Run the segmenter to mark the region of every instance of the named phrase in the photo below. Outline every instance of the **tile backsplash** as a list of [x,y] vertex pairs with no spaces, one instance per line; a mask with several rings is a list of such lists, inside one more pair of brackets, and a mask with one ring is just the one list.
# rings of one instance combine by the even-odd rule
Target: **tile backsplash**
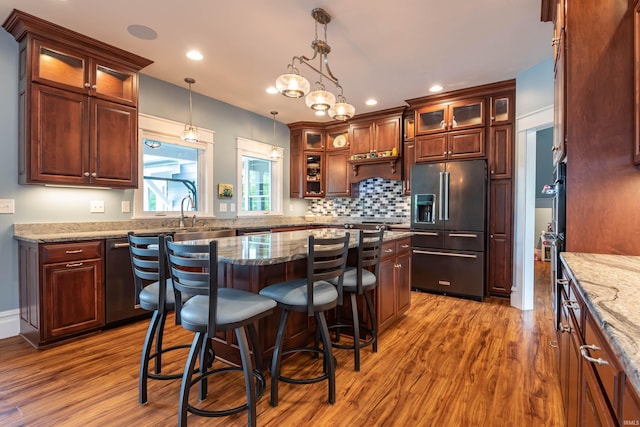
[[359,198],[338,198],[314,199],[309,201],[309,209],[314,215],[330,216],[392,218],[410,219],[410,196],[402,196],[402,181],[398,181],[379,178],[370,178],[359,183]]

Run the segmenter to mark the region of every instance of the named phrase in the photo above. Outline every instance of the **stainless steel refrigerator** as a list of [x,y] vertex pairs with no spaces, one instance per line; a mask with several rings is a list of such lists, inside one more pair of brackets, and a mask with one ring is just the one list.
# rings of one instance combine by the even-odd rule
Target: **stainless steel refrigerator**
[[413,289],[472,298],[482,300],[484,296],[485,280],[485,250],[487,167],[485,160],[473,160],[415,164],[411,173],[411,228],[414,233],[412,237],[412,258],[411,281]]

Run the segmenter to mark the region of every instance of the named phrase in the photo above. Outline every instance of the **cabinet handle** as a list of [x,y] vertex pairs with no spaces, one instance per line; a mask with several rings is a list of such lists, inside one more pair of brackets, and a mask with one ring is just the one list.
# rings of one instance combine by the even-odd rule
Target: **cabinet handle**
[[129,243],[116,243],[112,245],[112,248],[116,249],[117,248],[128,248],[130,246]]
[[567,308],[574,310],[578,310],[580,309],[580,305],[575,301],[565,300],[564,302],[563,300],[563,305]]
[[65,253],[68,254],[75,254],[82,253],[83,251],[83,249],[79,249],[75,250],[66,250]]
[[560,324],[559,327],[559,331],[562,333],[570,333],[571,331],[571,327],[567,325]]
[[451,233],[450,232],[449,237],[469,238],[478,238],[478,235],[474,234],[464,233]]
[[392,249],[387,249],[383,252],[387,253],[391,253],[395,251]]
[[80,263],[70,263],[66,264],[67,269],[68,268],[79,267],[83,265],[83,262],[78,262]]
[[410,245],[401,245],[401,248],[405,249],[410,247]]
[[563,285],[567,285],[568,284],[568,280],[566,279],[557,279],[557,284]]
[[86,177],[88,177],[90,175],[89,172],[85,172],[82,174]]
[[549,342],[550,347],[554,348],[558,348],[559,346],[558,347],[558,342],[554,340],[550,341]]
[[607,365],[610,363],[600,358],[593,358],[589,356],[588,350],[601,350],[600,348],[594,345],[581,345],[580,348],[581,356],[586,360],[592,363],[597,363],[600,365]]

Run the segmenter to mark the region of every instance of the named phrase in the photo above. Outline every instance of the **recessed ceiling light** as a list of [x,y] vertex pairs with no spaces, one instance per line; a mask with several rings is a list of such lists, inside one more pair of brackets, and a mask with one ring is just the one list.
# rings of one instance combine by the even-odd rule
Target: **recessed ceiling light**
[[369,99],[366,101],[366,105],[371,106],[377,105],[377,100],[373,99]]
[[186,56],[190,59],[194,60],[198,60],[198,61],[203,59],[203,55],[199,52],[195,50],[193,50],[188,52],[187,52]]
[[145,40],[155,40],[158,36],[155,30],[146,26],[140,25],[129,25],[126,30],[133,36],[140,39]]
[[439,92],[443,90],[443,87],[440,85],[436,84],[432,86],[431,86],[429,90],[431,92]]
[[271,94],[275,94],[279,93],[277,89],[273,86],[271,86],[266,89],[267,94],[268,93]]

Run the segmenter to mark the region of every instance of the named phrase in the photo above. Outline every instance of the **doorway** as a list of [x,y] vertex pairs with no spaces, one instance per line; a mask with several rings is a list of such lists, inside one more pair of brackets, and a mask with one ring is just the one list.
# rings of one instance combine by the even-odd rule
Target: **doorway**
[[511,295],[511,305],[522,310],[531,310],[534,306],[534,274],[535,226],[535,207],[536,191],[540,191],[536,186],[536,152],[537,132],[553,126],[554,114],[553,104],[552,105],[529,114],[517,118],[516,157],[515,195],[514,242],[514,266],[513,291]]

